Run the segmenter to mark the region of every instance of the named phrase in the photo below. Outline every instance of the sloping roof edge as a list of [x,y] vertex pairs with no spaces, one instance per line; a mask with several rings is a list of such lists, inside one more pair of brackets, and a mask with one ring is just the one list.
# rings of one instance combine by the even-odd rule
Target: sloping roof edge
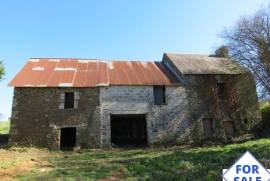
[[169,62],[174,68],[178,70],[180,74],[242,74],[248,72],[248,71],[233,60],[232,59],[215,57],[211,57],[207,55],[193,54],[179,54],[169,53],[165,53],[164,52],[162,61],[165,62]]

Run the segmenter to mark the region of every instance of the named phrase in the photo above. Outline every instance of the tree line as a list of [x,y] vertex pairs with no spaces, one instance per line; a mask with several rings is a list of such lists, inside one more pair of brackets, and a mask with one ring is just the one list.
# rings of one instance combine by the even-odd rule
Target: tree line
[[253,74],[256,81],[259,97],[262,99],[270,99],[270,8],[265,8],[261,9],[254,14],[240,18],[233,28],[224,30],[221,35],[226,45],[222,47],[228,47],[228,53],[230,57],[249,70]]

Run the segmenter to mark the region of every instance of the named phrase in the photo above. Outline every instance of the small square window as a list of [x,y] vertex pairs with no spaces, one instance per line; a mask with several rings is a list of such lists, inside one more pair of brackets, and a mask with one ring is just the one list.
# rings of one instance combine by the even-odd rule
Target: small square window
[[67,92],[65,93],[65,97],[64,108],[67,109],[73,109],[74,107],[74,92]]
[[164,105],[165,103],[165,86],[155,86],[153,87],[154,93],[154,104],[157,105]]

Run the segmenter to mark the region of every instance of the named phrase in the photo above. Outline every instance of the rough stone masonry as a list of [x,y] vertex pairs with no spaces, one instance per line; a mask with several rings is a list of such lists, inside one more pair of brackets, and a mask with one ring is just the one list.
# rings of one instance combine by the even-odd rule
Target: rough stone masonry
[[[15,87],[14,93],[9,141],[9,145],[31,145],[59,149],[61,145],[61,129],[66,128],[76,128],[76,133],[75,137],[76,141],[74,146],[90,148],[112,147],[111,134],[111,115],[145,115],[146,119],[147,144],[144,146],[201,142],[212,139],[225,141],[246,133],[261,120],[256,89],[253,78],[250,73],[238,66],[223,59],[204,56],[186,56],[165,54],[161,63],[127,62],[104,63],[98,60],[33,60],[28,62],[29,71],[22,70],[10,84]],[[72,93],[72,108],[66,109],[66,93]],[[37,80],[31,80],[30,73],[36,74],[41,82],[37,83]],[[156,105],[156,99],[160,99],[160,95],[164,97],[164,102]],[[187,63],[190,59],[194,61],[194,65]],[[161,93],[154,92],[157,87]],[[137,129],[136,126],[129,129]],[[134,130],[129,131],[135,134]]]

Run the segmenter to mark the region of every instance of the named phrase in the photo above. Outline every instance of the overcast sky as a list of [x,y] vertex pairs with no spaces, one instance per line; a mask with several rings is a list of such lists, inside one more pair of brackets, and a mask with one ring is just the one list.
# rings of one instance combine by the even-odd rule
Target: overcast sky
[[110,59],[120,59],[161,60],[163,52],[184,53],[192,53],[207,54],[212,53],[221,42],[217,35],[226,27],[231,27],[241,16],[251,14],[269,3],[265,0],[157,0],[75,0],[77,1],[45,0],[41,1],[31,0],[24,1],[20,0],[1,1],[0,10],[0,59],[4,61],[7,70],[7,74],[4,80],[0,82],[0,114],[5,115],[0,119],[6,119],[10,116],[13,92],[13,87],[7,87],[8,83],[30,57],[64,57]]

